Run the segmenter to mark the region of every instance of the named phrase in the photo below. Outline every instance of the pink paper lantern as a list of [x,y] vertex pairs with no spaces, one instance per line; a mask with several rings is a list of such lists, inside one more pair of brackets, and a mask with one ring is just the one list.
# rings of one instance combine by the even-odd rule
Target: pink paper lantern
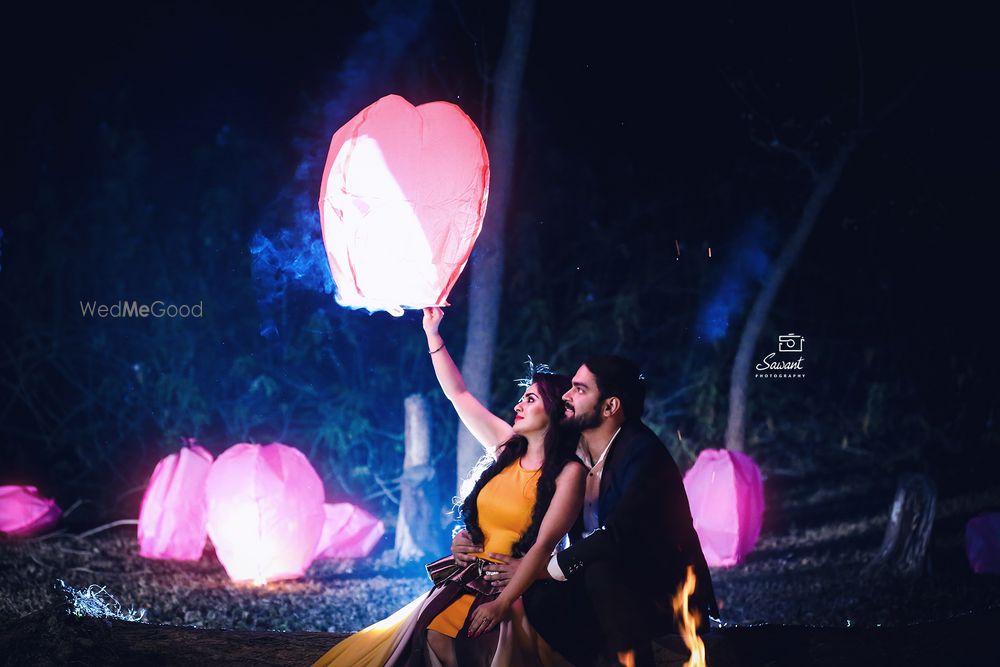
[[232,580],[262,584],[268,581],[301,577],[312,561],[325,522],[323,485],[315,470],[300,451],[284,444],[274,443],[265,446],[241,443],[231,446],[212,464],[205,483],[207,507],[207,529],[219,559]]
[[381,538],[385,532],[383,522],[361,509],[349,503],[339,503],[335,504],[325,503],[324,508],[326,517],[320,539],[317,545],[315,558],[362,558],[369,554]]
[[972,570],[978,574],[1000,574],[1000,513],[988,513],[974,517],[967,522],[966,529],[966,552]]
[[55,524],[61,515],[61,511],[54,500],[40,496],[36,487],[11,485],[12,486],[0,486],[0,532],[13,536],[28,536],[40,533]]
[[725,567],[737,564],[752,550],[760,534],[764,508],[763,485],[759,469],[750,457],[744,454],[723,449],[715,450],[710,449],[701,451],[694,465],[684,476],[684,485],[689,501],[695,528],[709,567]]
[[478,128],[458,106],[445,102],[433,102],[415,107],[402,97],[389,94],[364,109],[333,135],[322,180],[319,203],[325,247],[341,305],[402,315],[402,309],[447,305],[447,297],[463,269],[482,226],[488,198],[489,158]]
[[200,560],[207,538],[206,526],[205,481],[212,463],[212,455],[199,445],[181,448],[179,452],[165,457],[157,464],[148,483],[141,505],[138,527],[139,552],[141,556],[154,559]]

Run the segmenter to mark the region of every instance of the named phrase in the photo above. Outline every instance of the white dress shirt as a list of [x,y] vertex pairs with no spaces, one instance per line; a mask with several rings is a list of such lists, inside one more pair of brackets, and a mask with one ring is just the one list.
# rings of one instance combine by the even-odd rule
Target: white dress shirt
[[[577,455],[589,470],[586,480],[585,494],[583,509],[583,531],[582,538],[588,537],[599,529],[598,513],[601,476],[603,475],[604,463],[613,443],[621,428],[615,432],[597,461],[593,462],[586,448],[581,443],[577,449]],[[548,572],[553,579],[560,581],[565,581],[566,577],[559,566],[556,555],[550,558],[547,568]]]

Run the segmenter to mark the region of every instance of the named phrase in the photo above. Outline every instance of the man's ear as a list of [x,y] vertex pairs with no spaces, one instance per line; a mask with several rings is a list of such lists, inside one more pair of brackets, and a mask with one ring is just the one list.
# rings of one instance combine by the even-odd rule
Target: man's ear
[[621,404],[618,397],[613,396],[605,399],[602,411],[604,416],[607,417],[613,416],[621,410]]

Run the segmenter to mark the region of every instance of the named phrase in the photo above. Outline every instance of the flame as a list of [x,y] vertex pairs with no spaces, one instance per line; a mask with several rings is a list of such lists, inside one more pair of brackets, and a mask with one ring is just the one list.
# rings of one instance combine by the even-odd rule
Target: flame
[[617,657],[618,655],[619,664],[625,667],[635,667],[635,660],[634,651],[630,650],[628,651],[618,652]]
[[692,656],[682,667],[707,667],[704,642],[697,634],[697,626],[700,620],[700,616],[697,611],[690,611],[688,604],[690,595],[694,592],[696,582],[693,567],[689,565],[687,569],[686,580],[679,588],[673,600],[673,608],[679,631]]

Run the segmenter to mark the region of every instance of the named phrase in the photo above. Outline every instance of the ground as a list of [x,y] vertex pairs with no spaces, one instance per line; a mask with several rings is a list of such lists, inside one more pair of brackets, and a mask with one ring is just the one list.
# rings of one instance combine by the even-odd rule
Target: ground
[[[1000,483],[940,496],[931,550],[931,572],[915,578],[865,577],[860,572],[881,543],[895,486],[894,477],[847,470],[839,472],[835,485],[826,474],[821,485],[818,478],[772,475],[766,480],[767,518],[759,544],[740,566],[712,571],[727,637],[764,632],[747,626],[757,624],[861,628],[852,636],[858,638],[869,628],[936,622],[947,627],[969,626],[1000,612],[1000,576],[973,575],[964,558],[964,521],[980,511],[1000,509]],[[7,640],[17,635],[13,620],[33,612],[50,611],[65,598],[55,585],[58,578],[79,589],[99,583],[126,607],[144,608],[146,622],[193,628],[265,631],[349,633],[383,617],[427,589],[428,581],[417,570],[392,568],[385,558],[315,562],[302,579],[256,586],[231,583],[209,547],[200,561],[192,563],[158,561],[139,558],[134,526],[122,526],[82,539],[67,533],[26,540],[0,539],[0,624]],[[321,637],[311,636],[305,654],[324,644]]]

